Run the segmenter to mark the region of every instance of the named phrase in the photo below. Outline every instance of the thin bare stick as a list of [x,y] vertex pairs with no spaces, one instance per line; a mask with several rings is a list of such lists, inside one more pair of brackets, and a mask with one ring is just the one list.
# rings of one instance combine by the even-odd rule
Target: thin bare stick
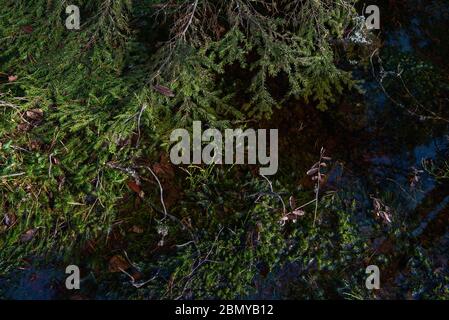
[[153,176],[157,182],[160,190],[160,197],[161,203],[163,207],[164,215],[164,219],[163,217],[162,221],[166,219],[167,215],[168,215],[164,200],[163,193],[163,188],[161,183],[157,176],[154,172],[149,166],[145,166],[144,168],[148,169]]
[[21,176],[27,174],[24,172],[20,172],[22,173],[17,173],[8,175],[0,176],[0,179],[14,177]]
[[282,198],[278,193],[274,192],[274,190],[272,184],[272,183],[265,175],[261,174],[260,174],[268,183],[270,188],[271,194],[276,195],[282,203],[284,215],[287,212],[286,207],[284,202]]
[[141,136],[141,118],[143,113],[147,107],[147,105],[145,102],[142,107],[138,116],[137,124],[138,136],[136,144],[136,149],[139,145]]
[[185,27],[180,36],[181,37],[185,39],[185,35],[189,28],[192,23],[194,16],[198,5],[198,1],[200,0],[195,0],[195,2],[193,4],[193,8],[191,13],[190,16],[189,20]]
[[315,204],[314,217],[313,226],[315,226],[317,215],[318,208],[319,196],[321,180],[321,165],[324,152],[324,148],[322,147],[320,151],[320,155],[318,168],[317,175],[317,180],[315,194]]

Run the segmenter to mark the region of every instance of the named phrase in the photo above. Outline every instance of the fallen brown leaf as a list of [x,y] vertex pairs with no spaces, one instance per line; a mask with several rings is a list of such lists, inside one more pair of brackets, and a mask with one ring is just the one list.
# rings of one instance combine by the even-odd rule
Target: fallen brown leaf
[[319,171],[319,168],[313,168],[309,170],[309,172],[308,170],[306,174],[309,176],[311,176],[315,174]]
[[25,25],[27,26],[23,26],[22,29],[23,32],[28,33],[28,34],[33,32],[33,27],[30,25]]
[[161,85],[156,85],[152,87],[161,94],[168,97],[174,97],[175,95],[169,88]]
[[142,190],[140,185],[138,185],[135,181],[131,181],[131,180],[127,182],[128,187],[133,191],[138,194],[140,198],[143,198],[144,196],[144,192]]
[[290,208],[293,209],[297,207],[296,204],[296,200],[294,196],[290,196],[289,201]]
[[20,123],[17,127],[18,130],[22,132],[26,132],[30,130],[31,128],[31,126],[27,123]]
[[131,267],[129,263],[121,256],[119,255],[114,255],[109,261],[109,271],[113,273],[120,272],[121,272],[130,268]]
[[37,140],[32,140],[29,145],[31,150],[39,150],[41,147],[41,142]]
[[22,234],[20,238],[21,242],[28,242],[32,240],[36,234],[38,229],[34,228],[27,231],[23,234]]
[[36,108],[36,109],[27,110],[26,115],[29,119],[38,121],[42,119],[43,117],[43,110],[41,109]]
[[135,225],[133,227],[132,225],[131,231],[138,234],[142,234],[144,231],[142,227]]
[[4,219],[4,223],[5,221],[6,226],[10,227],[14,225],[16,223],[17,219],[16,215],[12,213],[6,213]]

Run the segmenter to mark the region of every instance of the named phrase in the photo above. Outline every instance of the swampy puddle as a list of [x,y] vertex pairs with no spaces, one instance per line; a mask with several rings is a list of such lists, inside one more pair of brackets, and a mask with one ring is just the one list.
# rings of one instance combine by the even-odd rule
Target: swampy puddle
[[[324,115],[315,110],[293,106],[274,115],[275,123],[288,124],[294,118],[298,125],[293,128],[289,125],[279,136],[289,137],[281,142],[280,155],[288,160],[287,169],[300,186],[310,187],[311,182],[302,175],[316,160],[316,156],[309,158],[299,157],[296,163],[291,161],[298,154],[319,155],[319,147],[324,147],[329,155],[338,161],[329,174],[327,185],[329,190],[344,190],[349,196],[348,200],[355,199],[360,212],[372,212],[374,197],[385,199],[395,209],[396,219],[409,221],[410,225],[404,225],[403,230],[408,243],[413,247],[423,247],[435,265],[436,273],[447,271],[449,258],[449,184],[437,181],[425,169],[425,165],[437,159],[447,157],[449,146],[449,131],[446,121],[428,121],[418,114],[411,113],[383,86],[382,77],[388,75],[395,77],[399,69],[394,68],[388,69],[371,65],[366,72],[355,73],[364,81],[363,88],[365,92],[363,97],[350,97],[337,106],[333,116]],[[390,52],[390,58],[397,56],[417,56],[421,59],[440,63],[438,67],[447,70],[447,63],[441,63],[439,55],[446,50],[441,44],[444,40],[437,40],[429,34],[429,21],[436,24],[449,21],[449,6],[416,2],[416,12],[406,21],[389,21],[390,31],[385,32],[381,51]],[[412,257],[406,252],[395,252],[393,241],[386,236],[373,240],[373,251],[384,253],[392,257],[382,284],[391,292],[378,294],[380,298],[418,299],[426,287],[427,276],[415,274],[419,268],[410,263]],[[256,299],[283,298],[286,287],[307,271],[292,263],[272,273],[266,278],[260,278],[256,283],[259,292],[250,298]],[[414,99],[425,103],[435,98],[413,90]],[[427,23],[420,16],[425,11],[427,15]],[[420,279],[411,285],[414,275]],[[440,283],[444,287],[449,288],[449,283]],[[413,284],[421,289],[412,289]],[[367,238],[371,234],[368,227]]]
[[[427,121],[409,113],[392,101],[389,93],[383,90],[378,81],[381,71],[377,68],[374,75],[368,67],[357,74],[363,81],[364,95],[349,95],[336,106],[330,106],[328,113],[300,105],[291,105],[276,112],[268,125],[279,128],[280,170],[283,175],[287,172],[290,179],[303,188],[311,188],[313,183],[304,177],[304,173],[315,161],[321,147],[336,161],[327,183],[328,188],[334,190],[345,190],[361,205],[360,210],[371,211],[373,197],[386,198],[399,214],[415,217],[416,223],[407,231],[411,240],[431,250],[435,246],[443,247],[438,252],[438,257],[443,260],[442,266],[447,268],[449,235],[449,185],[437,182],[423,167],[423,163],[443,157],[449,148],[449,132],[446,124],[436,121]],[[449,66],[440,55],[446,50],[444,41],[429,33],[429,22],[439,26],[449,18],[449,7],[436,6],[437,1],[432,1],[432,5],[424,5],[421,1],[417,1],[415,13],[405,21],[389,20],[381,51],[388,50],[398,55],[417,55],[421,59],[430,61],[447,70]],[[16,270],[7,277],[0,279],[0,291],[4,298],[15,299],[37,299],[78,298],[64,289],[65,269],[61,264],[38,264],[34,263],[25,264],[23,270]],[[268,278],[256,280],[257,293],[249,298],[281,298],[286,282],[297,277],[299,270],[290,265],[280,270],[273,270]],[[411,271],[401,265],[401,261],[408,258],[398,254],[392,264],[392,270],[387,279],[389,286],[401,287]],[[89,292],[83,292],[84,297],[102,299],[112,298],[94,285]],[[374,244],[380,247],[387,246],[388,238],[374,240]],[[425,102],[431,98],[414,91],[416,99]],[[95,283],[95,277],[89,276],[86,282]],[[427,15],[426,22],[421,19],[421,14]],[[383,73],[396,69],[383,69]],[[419,299],[419,292],[414,297]]]
[[65,281],[64,272],[58,272],[59,267],[55,265],[46,265],[41,267],[34,267],[24,268],[10,273],[6,279],[0,279],[0,287],[3,290],[1,298],[9,299],[28,300],[49,300],[61,298],[62,288],[61,284]]

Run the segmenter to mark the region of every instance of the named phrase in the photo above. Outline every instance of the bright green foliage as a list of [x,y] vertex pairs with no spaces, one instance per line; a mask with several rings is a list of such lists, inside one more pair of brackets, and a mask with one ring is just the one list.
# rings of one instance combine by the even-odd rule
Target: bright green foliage
[[[332,41],[341,38],[345,29],[352,23],[352,1],[309,1],[294,5],[289,1],[170,1],[169,5],[161,10],[164,1],[122,1],[102,0],[76,1],[81,11],[81,30],[67,30],[64,25],[66,2],[41,0],[31,2],[2,0],[0,4],[0,70],[2,78],[0,82],[0,143],[0,207],[4,213],[14,215],[17,221],[14,227],[3,230],[0,237],[1,255],[0,270],[5,271],[25,253],[41,253],[49,249],[68,253],[68,247],[106,234],[116,217],[124,194],[129,194],[125,183],[130,177],[130,170],[118,170],[155,160],[160,151],[166,150],[168,135],[172,129],[189,125],[192,120],[198,119],[218,127],[228,126],[229,121],[270,115],[273,107],[282,105],[282,101],[292,95],[305,101],[315,101],[321,109],[346,87],[354,85],[349,73],[335,66]],[[155,90],[154,85],[165,85],[175,96],[170,97]],[[268,84],[274,81],[285,87],[274,90]],[[28,231],[34,236],[29,241],[23,234]],[[15,81],[8,81],[7,76],[18,76]],[[148,172],[137,172],[143,176],[151,177]]]

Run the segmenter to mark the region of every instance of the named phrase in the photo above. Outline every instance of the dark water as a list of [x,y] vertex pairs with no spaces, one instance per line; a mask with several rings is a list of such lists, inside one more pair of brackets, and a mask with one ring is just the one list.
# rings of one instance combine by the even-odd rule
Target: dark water
[[33,267],[23,270],[17,270],[10,273],[6,279],[0,279],[0,287],[2,291],[3,298],[8,299],[33,300],[48,300],[60,298],[62,290],[61,284],[65,281],[63,270],[58,271],[58,266],[52,265],[46,265],[41,267]]

